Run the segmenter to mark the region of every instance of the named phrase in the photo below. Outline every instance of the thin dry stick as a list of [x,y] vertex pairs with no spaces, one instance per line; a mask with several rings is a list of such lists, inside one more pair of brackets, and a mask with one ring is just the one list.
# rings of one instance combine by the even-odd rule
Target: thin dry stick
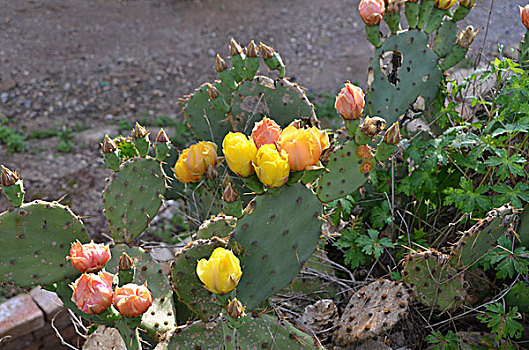
[[483,40],[478,56],[478,58],[474,67],[474,69],[477,69],[481,59],[485,45],[488,33],[491,17],[494,4],[494,0],[491,0],[491,4],[489,10],[488,16],[487,23]]
[[79,350],[79,349],[65,341],[64,339],[57,328],[55,327],[54,322],[57,315],[55,315],[51,321],[51,326],[55,332],[56,336],[58,337],[61,342],[61,344],[66,346],[74,350]]

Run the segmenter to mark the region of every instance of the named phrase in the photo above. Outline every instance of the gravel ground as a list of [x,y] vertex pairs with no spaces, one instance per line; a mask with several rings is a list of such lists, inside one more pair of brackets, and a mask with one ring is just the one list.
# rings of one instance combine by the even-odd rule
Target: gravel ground
[[[76,147],[69,154],[56,153],[57,138],[29,141],[30,152],[10,154],[0,144],[0,163],[20,171],[29,190],[28,197],[52,200],[68,195],[64,200],[79,214],[83,216],[90,232],[95,236],[106,231],[100,196],[108,171],[104,169],[97,143],[105,133],[117,134],[117,121],[162,115],[179,116],[178,100],[202,83],[214,79],[214,57],[217,52],[224,56],[228,55],[227,42],[232,36],[245,45],[252,39],[270,44],[280,52],[287,66],[287,75],[300,84],[317,92],[336,91],[344,80],[356,81],[363,85],[372,48],[365,39],[364,28],[357,10],[358,0],[263,0],[202,1],[180,0],[134,0],[128,1],[106,0],[0,0],[0,119],[7,118],[9,125],[27,133],[57,125],[71,127],[79,124],[89,129],[75,134]],[[507,54],[525,31],[520,23],[517,7],[519,1],[495,0],[493,6],[483,60],[489,60],[497,51],[497,43],[505,44]],[[466,21],[481,29],[473,50],[476,55],[484,39],[491,1],[477,0],[478,4]],[[0,212],[9,206],[3,197],[0,201]]]

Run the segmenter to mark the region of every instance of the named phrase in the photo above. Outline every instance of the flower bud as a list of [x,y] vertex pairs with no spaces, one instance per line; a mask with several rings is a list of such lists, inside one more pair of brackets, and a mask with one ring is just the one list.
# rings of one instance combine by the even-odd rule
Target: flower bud
[[12,171],[2,165],[1,167],[0,174],[0,185],[2,186],[9,187],[15,184],[20,178],[20,177],[16,171]]
[[156,142],[159,143],[166,143],[170,141],[166,133],[162,127],[156,137]]
[[314,127],[309,129],[297,128],[291,124],[282,131],[280,139],[278,143],[280,149],[286,151],[288,155],[289,164],[292,171],[296,171],[309,170],[318,163],[323,150],[329,147],[329,139],[327,133]]
[[112,287],[113,275],[104,271],[101,271],[97,274],[90,273],[90,274],[85,273],[78,278],[71,286],[73,290],[72,300],[77,305],[78,309],[88,314],[93,315],[98,314],[106,310],[112,303],[113,292]]
[[452,7],[456,4],[457,0],[435,0],[434,2],[434,6],[442,10],[447,10]]
[[191,146],[183,151],[177,161],[174,168],[175,172],[175,176],[177,180],[183,183],[196,182],[205,174],[209,166],[215,166],[217,159],[217,146],[213,142],[201,141]]
[[362,19],[367,26],[371,26],[378,25],[381,21],[384,16],[385,10],[385,5],[383,0],[361,0],[358,8],[360,12],[360,15]]
[[386,123],[386,122],[383,118],[377,117],[366,117],[361,127],[361,131],[367,136],[369,137],[373,137],[375,136],[385,129]]
[[218,294],[224,294],[232,291],[237,285],[242,275],[242,272],[239,259],[234,255],[232,251],[220,247],[215,249],[208,260],[202,258],[198,263],[196,269],[197,276],[204,284],[204,288],[213,293]]
[[227,69],[228,67],[228,66],[225,60],[218,54],[217,54],[215,63],[216,69],[217,72],[221,72]]
[[246,56],[250,58],[256,58],[258,55],[258,48],[254,41],[252,40],[248,45],[246,52]]
[[479,30],[473,30],[475,29],[471,26],[467,26],[466,29],[459,33],[456,43],[459,46],[463,48],[469,48],[472,43],[474,40]]
[[273,57],[275,53],[274,49],[271,47],[261,42],[260,43],[260,49],[261,55],[263,58],[263,60],[266,60]]
[[281,128],[274,120],[264,117],[260,122],[256,122],[252,132],[251,136],[258,150],[263,144],[275,144],[279,139],[281,132]]
[[210,100],[213,100],[219,97],[220,95],[219,91],[218,90],[215,86],[211,85],[209,85],[208,91],[208,95]]
[[148,133],[145,127],[141,126],[140,124],[136,122],[135,126],[132,131],[132,135],[133,139],[139,139],[143,138],[148,135]]
[[205,175],[208,180],[213,180],[217,178],[219,174],[217,169],[216,166],[212,165],[209,165],[207,169]]
[[460,6],[470,9],[472,9],[475,5],[475,0],[460,0],[459,5],[460,3]]
[[106,134],[103,143],[101,144],[102,148],[102,152],[105,154],[109,154],[115,152],[117,148],[117,146],[115,142],[107,135]]
[[111,254],[108,245],[94,243],[93,241],[86,244],[81,244],[78,240],[71,244],[70,255],[66,258],[71,261],[74,268],[82,273],[87,272],[97,272],[104,268],[106,263],[110,260]]
[[240,318],[245,316],[245,308],[240,301],[236,298],[232,299],[227,306],[227,315],[234,319]]
[[284,185],[287,182],[290,170],[287,152],[284,150],[278,151],[275,145],[271,144],[265,144],[257,152],[256,158],[253,164],[255,170],[258,178],[264,185],[271,188],[280,187]]
[[228,182],[226,186],[225,187],[222,198],[225,202],[229,203],[233,203],[239,199],[239,195],[235,188],[233,188],[232,182]]
[[153,300],[151,291],[147,288],[146,283],[143,285],[139,285],[130,283],[120,287],[116,287],[113,296],[113,304],[121,314],[127,317],[135,317],[140,316],[146,312],[152,304]]
[[240,55],[243,51],[243,50],[239,43],[233,38],[231,38],[229,47],[230,53],[230,54],[232,57],[238,55]]
[[402,139],[402,137],[400,133],[399,122],[397,121],[388,129],[384,135],[383,140],[386,144],[393,145],[397,145]]
[[235,133],[229,132],[224,138],[222,146],[226,162],[231,171],[242,177],[249,177],[254,173],[254,169],[252,163],[255,159],[257,152],[257,148],[253,140],[247,138],[247,136],[241,133]]
[[365,104],[364,93],[361,88],[347,82],[336,97],[335,106],[336,110],[344,119],[349,120],[359,119],[362,115]]
[[122,271],[127,271],[133,268],[134,266],[134,262],[130,256],[125,252],[122,252],[122,254],[119,261],[119,270]]
[[525,26],[528,31],[529,29],[529,5],[527,5],[524,7],[519,6],[520,14],[522,21],[523,25]]
[[393,13],[399,13],[401,9],[403,1],[404,0],[388,0],[387,2],[388,12]]

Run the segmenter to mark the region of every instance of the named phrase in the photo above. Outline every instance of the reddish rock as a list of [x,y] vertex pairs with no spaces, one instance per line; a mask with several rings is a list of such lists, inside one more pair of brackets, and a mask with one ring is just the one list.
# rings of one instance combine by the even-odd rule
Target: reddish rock
[[28,294],[20,294],[0,304],[0,338],[9,335],[14,339],[18,338],[39,329],[44,326],[44,314],[33,300]]

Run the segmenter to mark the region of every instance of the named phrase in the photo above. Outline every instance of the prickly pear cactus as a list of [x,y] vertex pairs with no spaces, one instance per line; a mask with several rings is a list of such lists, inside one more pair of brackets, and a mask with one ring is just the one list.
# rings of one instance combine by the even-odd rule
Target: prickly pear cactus
[[457,309],[466,301],[468,285],[464,278],[464,274],[451,265],[449,256],[445,255],[433,250],[421,252],[408,254],[404,262],[404,267],[402,273],[403,280],[414,292],[420,302],[429,307],[437,309],[442,312]]
[[337,344],[348,348],[357,342],[382,334],[390,329],[407,315],[410,296],[406,288],[402,283],[391,281],[384,279],[379,279],[361,288],[352,295],[348,304],[342,315],[339,326],[334,335],[334,340]]
[[[234,67],[229,68],[226,62],[218,55],[217,62],[217,73],[220,80],[212,84],[206,83],[202,85],[185,101],[184,110],[187,122],[196,139],[213,141],[220,144],[229,131],[251,131],[255,122],[261,120],[263,116],[270,116],[282,126],[287,126],[293,119],[304,119],[315,120],[315,113],[312,105],[301,88],[295,84],[290,82],[281,73],[276,80],[263,76],[255,76],[259,59],[256,53],[253,58],[243,54],[237,56],[232,54],[231,60]],[[253,69],[245,69],[257,63]],[[273,55],[279,56],[275,51]]]
[[171,265],[171,285],[178,298],[188,306],[190,310],[196,314],[200,319],[206,322],[210,322],[214,320],[218,317],[221,310],[220,306],[215,302],[215,295],[205,289],[203,284],[199,279],[196,273],[197,262],[203,258],[209,258],[212,252],[218,247],[225,247],[227,241],[214,237],[210,240],[198,240],[192,242],[175,255],[175,258]]
[[203,222],[200,226],[197,232],[196,237],[199,239],[209,239],[215,236],[221,238],[225,238],[229,236],[234,229],[236,225],[237,219],[234,217],[222,214],[219,214]]
[[326,164],[327,171],[323,173],[318,182],[317,193],[318,198],[323,202],[329,202],[336,199],[344,197],[355,191],[368,180],[369,170],[374,167],[374,159],[363,159],[358,156],[359,147],[363,148],[368,147],[364,145],[359,146],[352,140],[340,146],[333,152],[327,166]]
[[529,208],[525,208],[520,215],[520,219],[519,226],[516,232],[517,232],[520,238],[520,242],[522,246],[529,248]]
[[513,207],[508,204],[499,208],[491,210],[484,219],[479,220],[476,224],[466,231],[452,250],[452,254],[457,260],[459,266],[464,268],[473,265],[490,251],[495,245],[498,239],[507,232],[516,219],[517,215]]
[[508,293],[505,297],[505,301],[507,305],[512,306],[517,306],[521,313],[522,312],[529,313],[529,283],[528,283],[522,281],[515,284]]
[[[434,1],[421,1],[421,3],[407,1],[405,13],[410,28],[403,30],[394,30],[381,42],[378,30],[368,30],[375,38],[370,38],[371,42],[376,43],[377,47],[370,64],[368,78],[367,106],[370,115],[383,116],[390,124],[400,119],[416,101],[428,108],[437,96],[444,72],[459,63],[464,57],[475,36],[475,30],[466,31],[467,35],[458,34],[457,22],[462,20],[471,9],[460,5],[454,10],[444,11],[434,6]],[[386,11],[384,19],[391,29],[400,23],[400,17],[399,12]],[[434,39],[428,38],[431,33]]]
[[287,285],[299,272],[303,264],[313,253],[318,243],[322,222],[319,218],[321,214],[322,206],[311,190],[303,184],[299,183],[294,185],[282,187],[278,194],[266,194],[258,196],[251,205],[251,209],[238,221],[230,243],[232,247],[236,242],[244,248],[242,259],[244,263],[242,277],[237,288],[239,298],[248,309],[253,309]]
[[173,292],[167,276],[163,273],[161,265],[152,259],[149,253],[138,247],[129,247],[123,244],[119,244],[111,248],[111,252],[113,257],[107,264],[105,268],[108,272],[117,275],[119,270],[118,266],[119,262],[119,258],[123,252],[126,253],[133,259],[135,267],[135,273],[132,283],[138,284],[142,284],[146,283],[153,296],[153,304],[142,317],[141,324],[141,328],[149,334],[153,339],[158,339],[160,335],[176,327],[175,312],[173,301]]
[[112,174],[108,183],[103,192],[103,203],[111,235],[117,243],[133,243],[147,227],[158,211],[162,203],[163,195],[166,188],[165,175],[159,162],[151,158],[134,158],[121,165],[120,171]]
[[[385,40],[381,47],[377,48],[369,68],[368,89],[366,97],[369,114],[383,116],[389,124],[397,121],[421,95],[427,107],[437,95],[443,72],[437,67],[439,58],[428,46],[428,37],[424,32],[416,30],[409,30],[391,36]],[[381,62],[388,57],[392,63],[385,68]]]
[[[221,324],[212,325],[199,322],[193,324],[183,329],[181,332],[173,334],[169,341],[159,344],[155,350],[192,349],[220,349],[224,348],[225,343],[235,343],[239,349],[315,349],[314,340],[308,335],[299,330],[286,321],[280,321],[276,317],[264,314],[259,316],[252,316],[247,318],[241,326],[231,335],[224,335]],[[235,340],[230,338],[234,336]]]
[[24,204],[19,207],[0,214],[0,267],[0,278],[3,283],[11,283],[21,287],[31,287],[39,285],[49,285],[67,279],[75,278],[79,274],[65,258],[69,253],[71,243],[78,240],[84,243],[89,242],[89,237],[81,220],[67,207],[55,202],[36,201]]

